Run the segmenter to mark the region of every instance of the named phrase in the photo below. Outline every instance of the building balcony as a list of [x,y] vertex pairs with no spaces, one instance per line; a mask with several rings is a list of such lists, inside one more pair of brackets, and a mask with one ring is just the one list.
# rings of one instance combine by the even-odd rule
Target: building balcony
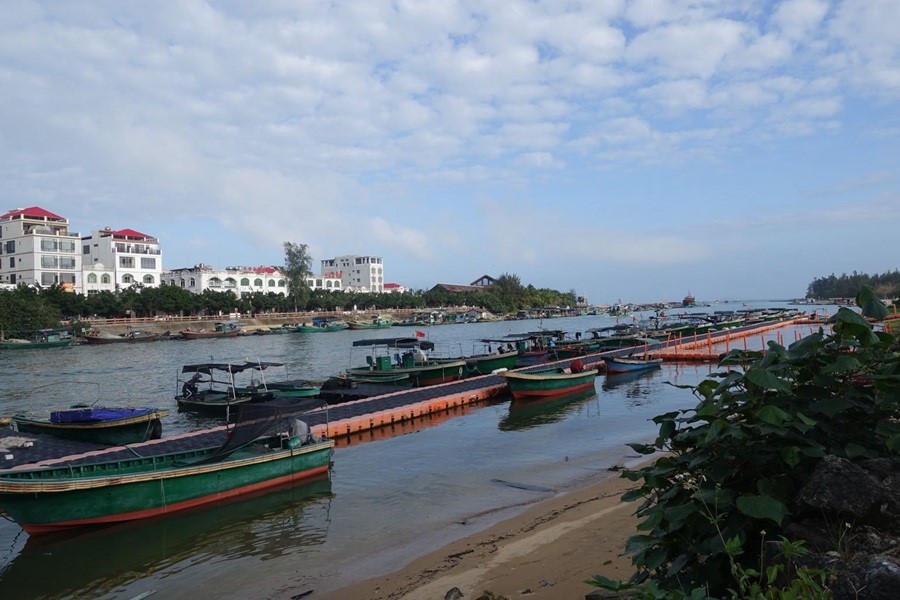
[[134,246],[121,244],[115,244],[113,247],[113,251],[117,253],[152,255],[160,255],[161,251],[157,248],[139,248]]

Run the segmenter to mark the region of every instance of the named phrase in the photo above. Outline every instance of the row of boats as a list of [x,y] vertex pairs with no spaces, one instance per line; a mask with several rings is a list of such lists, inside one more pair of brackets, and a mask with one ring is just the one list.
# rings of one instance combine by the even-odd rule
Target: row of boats
[[[326,475],[332,462],[334,441],[314,437],[302,416],[314,401],[320,404],[327,385],[271,375],[282,363],[247,361],[240,363],[207,363],[186,365],[181,369],[176,397],[180,409],[224,410],[229,426],[162,438],[160,421],[166,410],[80,407],[55,412],[47,422],[15,417],[16,431],[0,434],[0,453],[8,463],[0,471],[0,509],[32,534],[85,525],[107,523],[157,516],[261,490]],[[485,340],[486,353],[469,356],[435,356],[433,343],[413,337],[354,341],[354,345],[367,351],[365,364],[348,370],[333,378],[348,388],[369,386],[373,394],[406,387],[431,385],[492,372],[504,377],[515,402],[554,398],[590,389],[602,367],[609,373],[636,372],[659,368],[661,360],[636,357],[606,358],[603,364],[586,365],[577,356],[632,345],[638,353],[643,340],[655,339],[616,328],[606,328],[571,337],[557,331],[543,331]],[[42,453],[24,434],[40,430],[92,444],[64,457]],[[574,356],[567,369],[538,363]],[[124,437],[91,437],[115,430]],[[237,379],[249,373],[250,382],[243,386]],[[522,366],[533,366],[523,372],[515,369]]]

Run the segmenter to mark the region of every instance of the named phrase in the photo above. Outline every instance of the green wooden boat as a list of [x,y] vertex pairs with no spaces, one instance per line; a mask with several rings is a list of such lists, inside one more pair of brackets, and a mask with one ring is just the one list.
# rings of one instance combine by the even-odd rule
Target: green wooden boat
[[[252,439],[249,443],[228,448],[231,438],[225,444],[161,454],[133,455],[106,462],[60,464],[50,467],[8,469],[0,471],[0,504],[7,515],[32,535],[75,527],[149,518],[222,501],[261,490],[317,477],[328,472],[333,451],[333,440],[316,441],[305,435],[271,435]],[[137,453],[152,452],[152,446],[144,444],[130,447]]]
[[393,323],[389,320],[380,317],[376,317],[370,322],[352,321],[348,323],[349,329],[353,330],[374,329],[380,329],[392,327]]
[[32,334],[27,338],[12,338],[0,339],[0,350],[46,349],[53,348],[67,347],[73,344],[75,339],[69,335],[67,331],[61,330],[46,329],[37,331]]
[[316,317],[309,323],[304,323],[292,329],[296,332],[307,333],[329,332],[340,331],[348,328],[350,326],[342,320],[336,317]]
[[430,342],[413,338],[385,338],[353,341],[353,347],[372,347],[372,354],[366,356],[367,366],[348,369],[346,373],[350,379],[358,381],[392,383],[407,382],[414,387],[433,385],[462,379],[465,374],[466,361],[461,359],[450,359],[438,360],[428,359],[424,352],[425,349],[433,349],[434,345]]
[[506,379],[510,392],[515,400],[520,400],[534,398],[543,398],[571,393],[592,388],[598,371],[595,369],[571,373],[559,368],[537,371],[532,371],[527,373],[513,372],[504,372],[500,374]]
[[107,409],[95,409],[90,408],[62,411],[55,413],[110,412],[108,416],[101,415],[95,418],[92,414],[74,417],[70,420],[64,419],[54,419],[52,414],[50,420],[38,419],[23,415],[15,415],[12,420],[18,431],[28,433],[45,433],[68,439],[108,445],[122,445],[143,442],[149,439],[156,439],[160,437],[162,428],[160,419],[168,415],[168,411],[152,409],[123,409],[119,408]]
[[435,359],[440,362],[453,362],[461,360],[465,362],[465,376],[471,376],[488,375],[499,369],[514,369],[519,357],[517,352],[509,352],[503,353],[495,352],[493,353],[442,359]]

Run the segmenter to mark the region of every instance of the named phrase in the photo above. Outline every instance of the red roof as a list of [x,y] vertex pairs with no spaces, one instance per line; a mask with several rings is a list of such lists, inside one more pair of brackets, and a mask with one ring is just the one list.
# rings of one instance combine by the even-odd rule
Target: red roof
[[139,232],[135,230],[131,229],[121,229],[123,230],[113,231],[109,232],[109,234],[115,237],[121,237],[141,239],[148,240],[156,240],[153,236]]
[[387,283],[383,284],[383,289],[390,289],[399,288],[401,284],[395,283]]
[[23,215],[27,218],[46,218],[56,220],[65,220],[64,218],[37,206],[13,210],[1,216],[0,219],[11,218]]

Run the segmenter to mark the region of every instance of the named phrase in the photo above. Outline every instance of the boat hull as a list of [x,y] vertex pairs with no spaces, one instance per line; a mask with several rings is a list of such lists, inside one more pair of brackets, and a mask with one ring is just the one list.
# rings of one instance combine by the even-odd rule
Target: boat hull
[[633,359],[607,358],[605,360],[607,373],[624,373],[640,371],[659,368],[663,359],[653,359],[647,360]]
[[0,349],[5,350],[40,349],[69,347],[73,342],[73,339],[64,339],[62,340],[40,342],[0,342]]
[[578,373],[550,372],[528,373],[502,373],[506,379],[511,395],[517,400],[544,398],[572,393],[593,388],[595,379],[598,372],[596,369]]
[[[0,473],[0,502],[9,516],[31,534],[49,532],[74,527],[149,518],[221,501],[268,488],[317,477],[328,472],[334,443],[330,440],[293,449],[277,450],[256,456],[246,452],[222,462],[184,467],[173,467],[171,458],[164,468],[139,472],[126,472],[96,477],[66,477],[67,468],[50,469],[51,474],[37,475],[33,480],[22,474],[13,477]],[[71,468],[81,473],[92,465]]]

